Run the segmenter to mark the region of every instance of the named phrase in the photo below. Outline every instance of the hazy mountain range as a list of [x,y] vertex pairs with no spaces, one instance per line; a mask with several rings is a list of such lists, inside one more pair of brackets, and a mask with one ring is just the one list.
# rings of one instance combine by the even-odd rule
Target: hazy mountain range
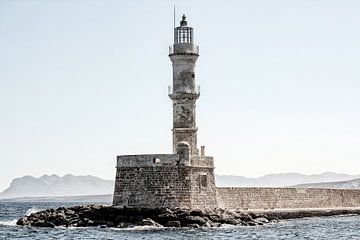
[[[55,197],[97,195],[102,195],[107,194],[107,200],[113,192],[114,186],[114,181],[101,179],[93,176],[76,176],[68,174],[62,177],[55,175],[47,175],[37,178],[30,176],[26,176],[14,179],[11,183],[9,187],[0,194],[0,199],[35,197],[39,200],[39,197]],[[221,175],[216,175],[216,184],[220,187],[284,187],[288,186],[305,187],[338,188],[345,188],[349,189],[360,188],[360,175],[355,175],[341,174],[326,172],[328,173],[309,175],[294,173],[271,174],[256,178],[248,178],[239,176]]]
[[360,175],[341,174],[329,172],[326,172],[321,174],[315,174],[309,175],[297,173],[288,173],[270,174],[257,178],[248,178],[239,176],[219,175],[216,176],[216,182],[217,186],[222,187],[282,187],[291,186],[299,184],[330,182],[346,181],[351,180],[356,178],[360,178]]
[[347,181],[329,182],[313,183],[305,184],[301,184],[295,185],[292,187],[307,188],[321,188],[340,189],[360,189],[360,178],[356,178],[358,179],[355,179]]
[[9,187],[0,194],[0,198],[30,197],[64,196],[87,195],[94,195],[109,194],[113,193],[114,186],[114,182],[111,180],[106,180],[96,177],[88,175],[89,176],[76,176],[68,174],[62,177],[55,175],[45,175],[41,177],[37,178],[30,176],[26,176],[19,178],[15,178],[11,183]]

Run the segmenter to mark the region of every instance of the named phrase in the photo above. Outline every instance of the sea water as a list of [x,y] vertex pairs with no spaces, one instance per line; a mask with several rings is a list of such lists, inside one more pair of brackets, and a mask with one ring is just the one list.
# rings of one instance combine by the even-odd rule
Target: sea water
[[21,217],[43,209],[52,208],[63,206],[84,205],[84,203],[36,202],[0,202],[0,239],[93,239],[99,240],[104,239],[149,239],[153,240],[160,239],[185,239],[208,240],[215,239],[217,240],[226,239],[311,239],[317,240],[324,239],[339,240],[360,239],[360,216],[342,216],[288,220],[261,226],[225,226],[218,228],[188,229],[142,227],[121,229],[113,228],[87,227],[89,228],[41,228],[21,226],[16,226],[16,220]]

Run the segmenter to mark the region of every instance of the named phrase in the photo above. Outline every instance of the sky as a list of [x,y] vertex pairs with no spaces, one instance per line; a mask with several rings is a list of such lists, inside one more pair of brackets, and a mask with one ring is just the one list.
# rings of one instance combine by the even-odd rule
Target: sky
[[167,55],[173,39],[173,5],[176,4],[176,25],[184,12],[195,33],[195,42],[201,47],[196,69],[196,83],[201,86],[201,96],[197,103],[198,145],[206,145],[206,154],[215,157],[215,173],[256,177],[271,173],[294,172],[312,174],[330,171],[339,173],[360,174],[360,93],[360,62],[359,1],[303,0],[179,1],[59,0],[0,0],[0,191],[6,188],[13,178],[29,175],[38,177],[47,174],[93,175],[108,179],[115,179],[116,155],[148,153],[171,153],[172,105],[166,90],[172,83],[171,63]]

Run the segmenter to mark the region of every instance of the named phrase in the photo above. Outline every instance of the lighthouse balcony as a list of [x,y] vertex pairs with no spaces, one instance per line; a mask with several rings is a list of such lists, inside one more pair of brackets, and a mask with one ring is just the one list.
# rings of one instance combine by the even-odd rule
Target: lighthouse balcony
[[199,46],[191,43],[178,43],[171,46],[169,46],[169,56],[176,55],[184,55],[188,54],[193,55],[199,55]]
[[170,86],[168,86],[168,94],[170,98],[170,99],[175,100],[173,99],[183,98],[198,99],[200,96],[200,87],[199,85],[195,85],[197,86],[193,89],[189,88],[176,89],[174,92],[174,89]]

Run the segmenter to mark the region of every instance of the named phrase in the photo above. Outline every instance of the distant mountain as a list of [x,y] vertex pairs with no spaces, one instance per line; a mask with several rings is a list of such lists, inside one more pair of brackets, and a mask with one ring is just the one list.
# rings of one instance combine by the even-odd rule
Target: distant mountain
[[270,174],[257,178],[248,178],[239,176],[221,175],[216,175],[216,182],[217,186],[222,187],[283,187],[295,185],[300,184],[304,184],[320,182],[329,182],[346,181],[357,178],[360,178],[360,175],[339,174],[335,173],[327,172],[326,173],[309,175],[296,173],[288,173]]
[[9,187],[0,194],[0,198],[4,199],[5,198],[32,197],[63,196],[92,195],[113,194],[114,182],[111,180],[106,180],[96,177],[88,175],[89,176],[76,176],[69,174],[62,176],[54,175],[47,175],[37,178],[30,176],[26,176],[14,179],[11,183]]
[[347,181],[329,182],[312,183],[306,184],[300,184],[292,186],[292,187],[307,188],[319,188],[338,189],[360,189],[360,178],[356,178],[358,179],[355,179]]
[[53,197],[24,197],[12,198],[0,199],[0,202],[79,202],[96,203],[111,204],[113,196],[112,194],[106,194],[104,195],[89,195],[73,196]]

